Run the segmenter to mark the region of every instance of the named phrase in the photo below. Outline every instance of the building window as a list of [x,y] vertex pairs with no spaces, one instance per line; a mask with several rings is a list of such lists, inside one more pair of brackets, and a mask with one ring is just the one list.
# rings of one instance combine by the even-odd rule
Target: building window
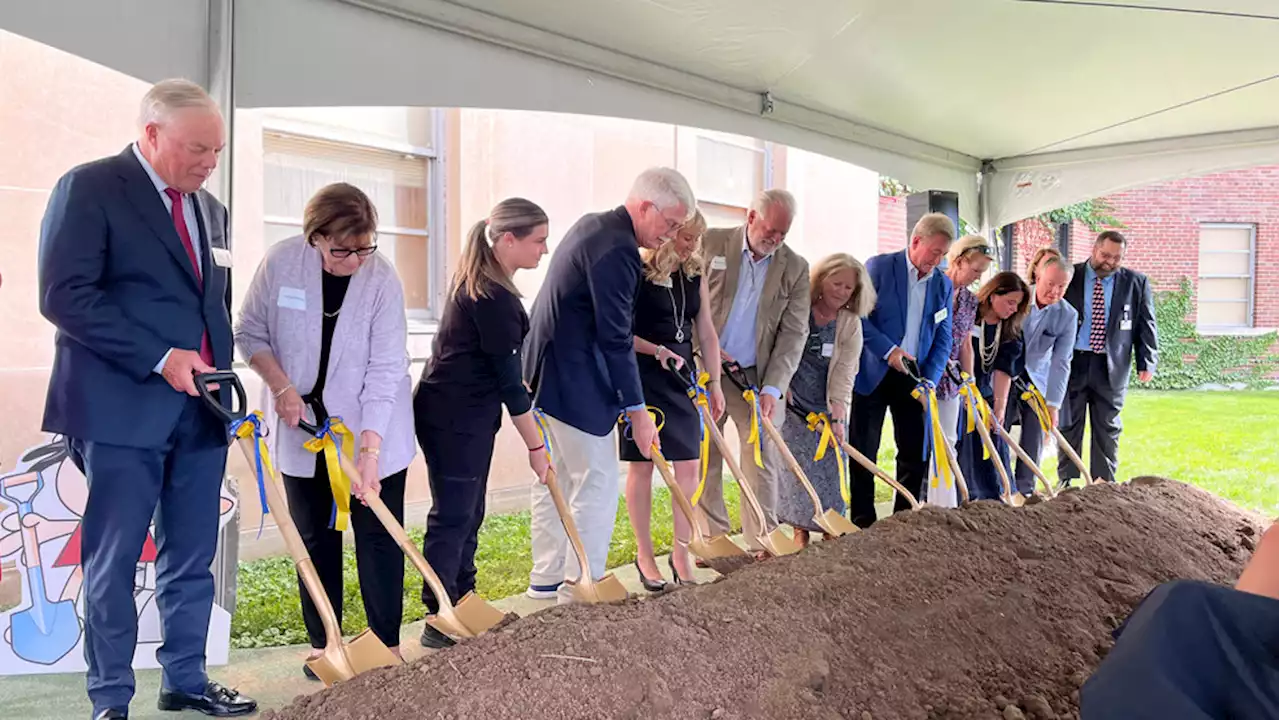
[[693,157],[691,178],[698,198],[698,205],[710,227],[732,227],[745,223],[750,204],[765,185],[768,149],[768,143],[751,138],[703,130],[694,130],[691,146]]
[[1202,330],[1219,331],[1253,327],[1253,307],[1256,227],[1250,224],[1213,223],[1200,225],[1199,242],[1199,264],[1197,302],[1197,327]]
[[395,266],[404,287],[406,309],[411,317],[428,318],[431,312],[430,216],[433,209],[428,205],[431,156],[369,147],[267,130],[263,137],[264,237],[266,247],[301,233],[304,208],[309,198],[323,186],[336,182],[347,182],[360,188],[370,197],[379,215],[378,252]]

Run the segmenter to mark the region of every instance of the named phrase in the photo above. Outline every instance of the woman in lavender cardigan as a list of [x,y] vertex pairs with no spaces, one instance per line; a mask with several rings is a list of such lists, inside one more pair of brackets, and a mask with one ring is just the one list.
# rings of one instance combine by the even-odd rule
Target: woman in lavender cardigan
[[[392,264],[376,253],[377,212],[366,195],[354,186],[339,182],[322,188],[306,203],[303,234],[270,247],[244,299],[234,338],[241,355],[262,378],[274,402],[273,457],[284,478],[289,508],[335,611],[341,619],[343,598],[342,533],[330,528],[336,511],[324,457],[302,448],[310,436],[297,427],[309,404],[318,400],[329,416],[340,417],[355,436],[359,477],[352,479],[352,495],[373,489],[402,523],[406,470],[415,454],[406,324],[402,286]],[[353,501],[350,510],[361,591],[369,625],[376,636],[398,656],[405,565],[398,546],[367,507]],[[325,645],[321,620],[305,591],[301,591],[303,616],[315,657]]]

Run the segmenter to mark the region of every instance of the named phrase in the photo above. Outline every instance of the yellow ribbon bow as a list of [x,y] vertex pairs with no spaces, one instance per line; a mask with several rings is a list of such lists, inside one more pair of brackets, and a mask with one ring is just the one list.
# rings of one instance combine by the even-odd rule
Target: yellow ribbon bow
[[1046,399],[1035,385],[1028,383],[1027,388],[1021,395],[1022,400],[1028,404],[1036,415],[1039,421],[1043,431],[1046,435],[1051,433],[1052,422]]
[[820,432],[820,436],[814,458],[815,462],[821,461],[825,456],[828,447],[833,449],[837,460],[841,495],[847,506],[851,503],[851,495],[847,475],[847,467],[839,443],[832,429],[832,423],[827,413],[819,413],[811,412],[805,417],[809,431]]
[[[966,373],[961,373],[962,381],[959,392],[965,399],[967,422],[967,432],[974,432],[976,423],[980,421],[984,427],[991,427],[991,411],[989,406],[981,395],[972,377]],[[990,459],[990,454],[984,442],[983,447],[983,459]]]
[[743,397],[752,409],[749,435],[747,441],[753,448],[755,462],[758,467],[764,468],[761,452],[760,421],[760,411],[758,394],[754,389],[749,388],[743,392]]
[[324,453],[329,482],[335,505],[331,525],[332,529],[341,532],[347,529],[350,512],[350,503],[352,479],[343,471],[338,455],[340,451],[354,464],[354,435],[338,417],[328,419],[322,429],[322,434],[307,441],[304,445],[305,449],[313,453]]
[[698,376],[696,384],[688,388],[687,393],[699,408],[701,430],[700,445],[700,478],[699,483],[690,499],[691,504],[696,505],[699,500],[704,489],[709,467],[710,433],[705,424],[714,421],[711,415],[707,387],[710,378],[709,373],[703,372]]
[[912,395],[915,399],[926,398],[926,410],[927,420],[930,426],[931,440],[926,452],[931,451],[929,460],[930,472],[930,487],[937,488],[941,480],[949,488],[953,486],[952,469],[945,455],[945,448],[948,441],[941,420],[935,387],[930,383],[922,383],[913,390]]

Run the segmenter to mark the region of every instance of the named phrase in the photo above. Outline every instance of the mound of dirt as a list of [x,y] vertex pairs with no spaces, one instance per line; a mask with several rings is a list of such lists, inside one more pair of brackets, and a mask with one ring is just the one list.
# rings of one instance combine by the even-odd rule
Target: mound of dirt
[[877,720],[893,718],[1078,718],[1078,689],[1111,646],[1110,632],[1153,586],[1173,578],[1194,578],[1229,584],[1237,576],[1260,534],[1262,520],[1195,488],[1175,482],[1146,479],[1122,486],[1104,485],[1064,493],[1054,500],[1017,509],[983,501],[957,510],[928,509],[887,519],[865,532],[818,544],[795,556],[755,563],[716,583],[609,606],[555,607],[404,667],[375,671],[267,715],[278,720],[318,720],[654,718]]

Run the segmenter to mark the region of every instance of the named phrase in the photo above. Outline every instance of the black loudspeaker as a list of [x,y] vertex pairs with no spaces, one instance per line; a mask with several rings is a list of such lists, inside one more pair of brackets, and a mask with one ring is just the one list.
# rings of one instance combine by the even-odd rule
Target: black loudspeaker
[[931,190],[907,195],[907,218],[905,243],[910,244],[911,233],[917,222],[926,214],[937,212],[947,215],[954,223],[958,237],[962,234],[959,215],[958,192]]

